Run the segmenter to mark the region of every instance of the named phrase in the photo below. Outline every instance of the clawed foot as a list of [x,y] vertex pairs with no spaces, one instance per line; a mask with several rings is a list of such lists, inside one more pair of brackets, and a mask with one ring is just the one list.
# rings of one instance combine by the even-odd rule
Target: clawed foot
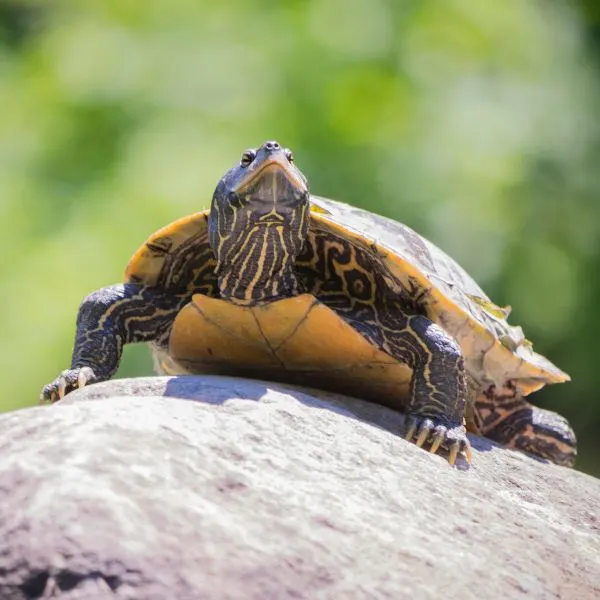
[[82,367],[80,368],[70,369],[63,371],[53,382],[43,387],[40,397],[40,402],[45,403],[53,403],[61,399],[67,394],[75,389],[82,388],[88,384],[99,381],[94,372],[90,367]]
[[451,427],[438,422],[430,418],[413,415],[408,414],[406,418],[407,429],[405,439],[412,441],[421,448],[426,442],[430,443],[430,452],[436,453],[441,446],[445,448],[449,451],[448,460],[451,465],[455,464],[458,454],[462,452],[469,464],[472,456],[471,450],[471,446],[463,426],[457,426]]

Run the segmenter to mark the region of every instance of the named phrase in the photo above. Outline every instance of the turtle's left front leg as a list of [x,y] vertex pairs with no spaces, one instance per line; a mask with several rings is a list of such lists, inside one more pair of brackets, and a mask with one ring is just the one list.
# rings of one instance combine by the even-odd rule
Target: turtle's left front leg
[[78,312],[76,336],[71,364],[71,368],[64,371],[53,381],[42,389],[40,400],[54,402],[73,390],[92,383],[110,379],[118,369],[123,347],[127,343],[156,341],[166,343],[173,320],[183,305],[189,301],[191,294],[185,291],[179,294],[137,284],[128,283],[106,287],[90,294],[81,304]]
[[412,440],[419,446],[429,443],[431,452],[437,452],[441,445],[449,451],[448,461],[453,465],[459,453],[464,453],[467,461],[471,461],[471,448],[464,425],[464,415],[467,393],[466,378],[463,358],[460,346],[445,330],[423,315],[406,316],[399,310],[395,316],[390,311],[384,319],[390,323],[384,330],[387,352],[412,367],[411,395],[407,409],[407,429],[406,438]]

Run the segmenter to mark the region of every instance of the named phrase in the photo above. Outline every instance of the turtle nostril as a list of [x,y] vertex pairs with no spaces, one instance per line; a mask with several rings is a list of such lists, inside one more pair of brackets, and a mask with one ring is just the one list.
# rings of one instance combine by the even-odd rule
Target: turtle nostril
[[269,141],[264,144],[264,148],[269,151],[273,151],[278,150],[281,148],[278,142],[274,141]]

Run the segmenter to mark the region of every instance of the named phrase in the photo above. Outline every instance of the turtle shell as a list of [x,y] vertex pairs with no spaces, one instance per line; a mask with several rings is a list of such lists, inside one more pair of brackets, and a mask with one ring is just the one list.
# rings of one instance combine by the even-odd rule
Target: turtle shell
[[[370,253],[389,287],[414,299],[431,319],[451,334],[462,347],[467,371],[479,386],[502,386],[510,379],[522,395],[527,395],[546,384],[568,381],[570,377],[544,357],[533,351],[531,343],[526,339],[521,328],[509,325],[507,319],[509,310],[496,306],[479,286],[458,263],[432,243],[401,223],[343,203],[312,195],[310,235],[341,236]],[[177,220],[153,234],[131,259],[125,272],[125,280],[168,289],[187,286],[209,295],[216,295],[216,285],[210,276],[216,265],[208,244],[208,210]],[[207,289],[197,288],[199,280]]]

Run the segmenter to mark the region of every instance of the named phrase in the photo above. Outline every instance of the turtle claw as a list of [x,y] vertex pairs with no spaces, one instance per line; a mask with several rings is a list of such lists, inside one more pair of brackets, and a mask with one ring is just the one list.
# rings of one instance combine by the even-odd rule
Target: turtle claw
[[65,395],[76,389],[85,387],[87,384],[96,382],[98,379],[91,367],[86,367],[65,370],[51,383],[43,387],[40,397],[40,402],[45,403],[53,403],[64,398]]
[[429,451],[432,453],[436,453],[439,448],[443,442],[444,440],[444,436],[443,432],[435,432],[432,439],[431,445]]
[[454,465],[458,456],[462,451],[468,464],[471,462],[472,455],[470,443],[462,426],[458,426],[450,427],[438,422],[433,419],[409,414],[406,419],[406,432],[405,439],[412,441],[419,447],[423,447],[428,441],[430,444],[429,452],[433,453],[437,453],[440,447],[444,447],[448,452],[448,462],[452,465]]
[[450,465],[454,465],[456,461],[460,447],[459,443],[458,442],[454,442],[450,447],[449,452],[448,461]]
[[88,382],[93,382],[96,378],[93,370],[89,367],[84,367],[80,369],[77,379],[77,384],[78,388],[82,388],[86,386]]
[[422,447],[429,437],[430,433],[430,429],[427,427],[422,426],[419,431],[419,433],[418,437],[415,442],[415,443],[418,447]]
[[66,378],[62,375],[59,379],[58,390],[58,398],[61,399],[65,396],[66,392],[67,384]]
[[414,417],[408,416],[406,420],[406,428],[407,426],[405,437],[406,440],[412,440],[413,437],[417,429],[418,425],[418,421]]
[[470,443],[465,446],[463,450],[464,452],[465,458],[468,464],[470,464],[472,460],[472,451]]

